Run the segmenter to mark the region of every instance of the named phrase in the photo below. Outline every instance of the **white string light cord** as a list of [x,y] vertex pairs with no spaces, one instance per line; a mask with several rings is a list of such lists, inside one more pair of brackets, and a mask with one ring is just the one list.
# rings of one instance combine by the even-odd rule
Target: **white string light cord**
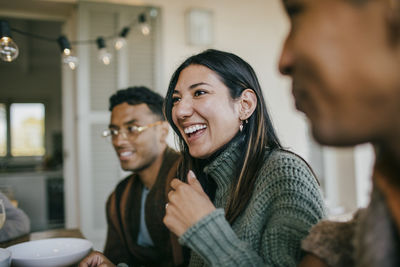
[[147,20],[146,13],[141,13],[135,21],[122,28],[118,35],[114,35],[106,37],[100,36],[93,40],[79,40],[70,42],[66,36],[62,35],[57,38],[51,38],[27,32],[10,27],[9,23],[5,20],[0,20],[0,59],[6,62],[12,62],[18,57],[19,51],[17,44],[13,41],[11,33],[12,32],[49,42],[57,42],[62,52],[62,62],[73,70],[77,68],[79,63],[79,59],[73,55],[71,48],[71,44],[75,45],[86,44],[96,44],[99,51],[99,59],[104,65],[109,65],[113,56],[106,50],[106,40],[114,40],[114,48],[118,50],[122,49],[126,44],[126,38],[131,28],[137,23],[143,35],[149,35],[151,30],[150,25]]

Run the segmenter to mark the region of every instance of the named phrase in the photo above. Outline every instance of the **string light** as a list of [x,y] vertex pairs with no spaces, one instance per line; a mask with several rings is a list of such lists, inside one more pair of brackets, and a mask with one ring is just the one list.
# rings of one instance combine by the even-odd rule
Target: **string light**
[[63,63],[73,70],[78,66],[79,62],[78,58],[74,56],[72,56],[71,51],[70,44],[66,36],[60,36],[57,40],[59,45],[62,52]]
[[98,37],[96,41],[99,51],[98,57],[101,62],[105,65],[109,65],[111,63],[112,55],[107,51],[105,41],[103,37]]
[[151,30],[150,24],[147,21],[146,17],[144,13],[143,13],[139,15],[139,26],[143,35],[149,35]]
[[19,51],[18,47],[12,39],[10,28],[8,22],[3,20],[0,20],[0,58],[4,61],[8,62],[12,62],[14,60],[18,57]]
[[114,46],[116,50],[119,50],[125,46],[126,46],[126,37],[130,30],[130,28],[128,27],[124,27],[120,33],[118,38],[116,40]]
[[158,10],[155,8],[151,8],[149,12],[150,17],[154,18],[158,16]]
[[[111,64],[112,54],[107,51],[106,46],[106,40],[115,39],[114,48],[118,50],[122,49],[126,44],[126,38],[129,33],[130,29],[134,24],[138,24],[140,30],[143,35],[149,35],[151,31],[151,27],[147,20],[145,13],[141,13],[136,20],[127,26],[123,27],[118,36],[100,37],[94,40],[87,40],[73,41],[70,43],[66,36],[63,35],[57,38],[50,38],[22,31],[14,28],[10,28],[8,22],[4,20],[0,20],[0,59],[7,62],[10,62],[14,60],[18,57],[19,51],[18,47],[12,39],[11,36],[11,31],[16,32],[20,34],[47,41],[52,42],[56,41],[59,45],[62,53],[62,62],[73,70],[77,68],[80,60],[75,56],[72,55],[71,47],[71,43],[75,45],[84,44],[90,44],[92,43],[97,44],[99,51],[98,57],[103,64],[107,65]],[[151,18],[154,18],[159,14],[155,8],[151,8],[149,12]]]

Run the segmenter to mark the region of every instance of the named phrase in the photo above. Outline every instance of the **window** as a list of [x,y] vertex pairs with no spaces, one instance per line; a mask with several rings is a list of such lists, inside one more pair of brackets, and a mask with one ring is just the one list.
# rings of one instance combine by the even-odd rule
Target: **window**
[[[45,153],[45,146],[44,142],[45,132],[44,128],[45,114],[45,108],[43,103],[13,103],[9,105],[0,104],[0,156],[22,157],[37,156],[43,156]],[[10,131],[6,130],[9,125]]]

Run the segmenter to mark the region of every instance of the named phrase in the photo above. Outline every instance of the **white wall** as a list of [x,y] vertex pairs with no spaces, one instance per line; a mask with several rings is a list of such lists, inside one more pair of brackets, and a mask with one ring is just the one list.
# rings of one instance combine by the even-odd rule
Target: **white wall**
[[290,80],[283,77],[278,73],[277,64],[282,43],[289,25],[279,0],[254,0],[250,1],[234,0],[207,0],[203,1],[189,0],[112,0],[105,2],[112,3],[135,5],[149,5],[161,8],[161,57],[161,87],[155,89],[161,93],[165,93],[170,77],[175,69],[185,58],[209,47],[195,47],[187,44],[185,38],[185,12],[191,8],[205,8],[213,11],[214,21],[214,33],[215,41],[211,48],[225,50],[235,53],[243,58],[251,64],[257,73],[265,95],[275,125],[284,145],[296,151],[308,159],[308,149],[306,131],[306,124],[303,116],[295,111],[290,91]]

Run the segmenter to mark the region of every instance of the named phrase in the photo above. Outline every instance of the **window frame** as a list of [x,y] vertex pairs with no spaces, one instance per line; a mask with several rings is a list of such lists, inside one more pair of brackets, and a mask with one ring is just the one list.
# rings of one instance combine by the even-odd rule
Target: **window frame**
[[[47,150],[46,138],[47,132],[47,102],[42,99],[0,99],[0,103],[4,104],[6,113],[6,156],[0,156],[0,169],[6,169],[18,167],[18,168],[22,167],[33,168],[41,164],[46,156]],[[11,135],[11,105],[14,104],[42,104],[44,107],[44,126],[43,143],[45,151],[44,155],[40,156],[35,155],[33,156],[13,156],[11,153],[11,144],[12,140]]]

